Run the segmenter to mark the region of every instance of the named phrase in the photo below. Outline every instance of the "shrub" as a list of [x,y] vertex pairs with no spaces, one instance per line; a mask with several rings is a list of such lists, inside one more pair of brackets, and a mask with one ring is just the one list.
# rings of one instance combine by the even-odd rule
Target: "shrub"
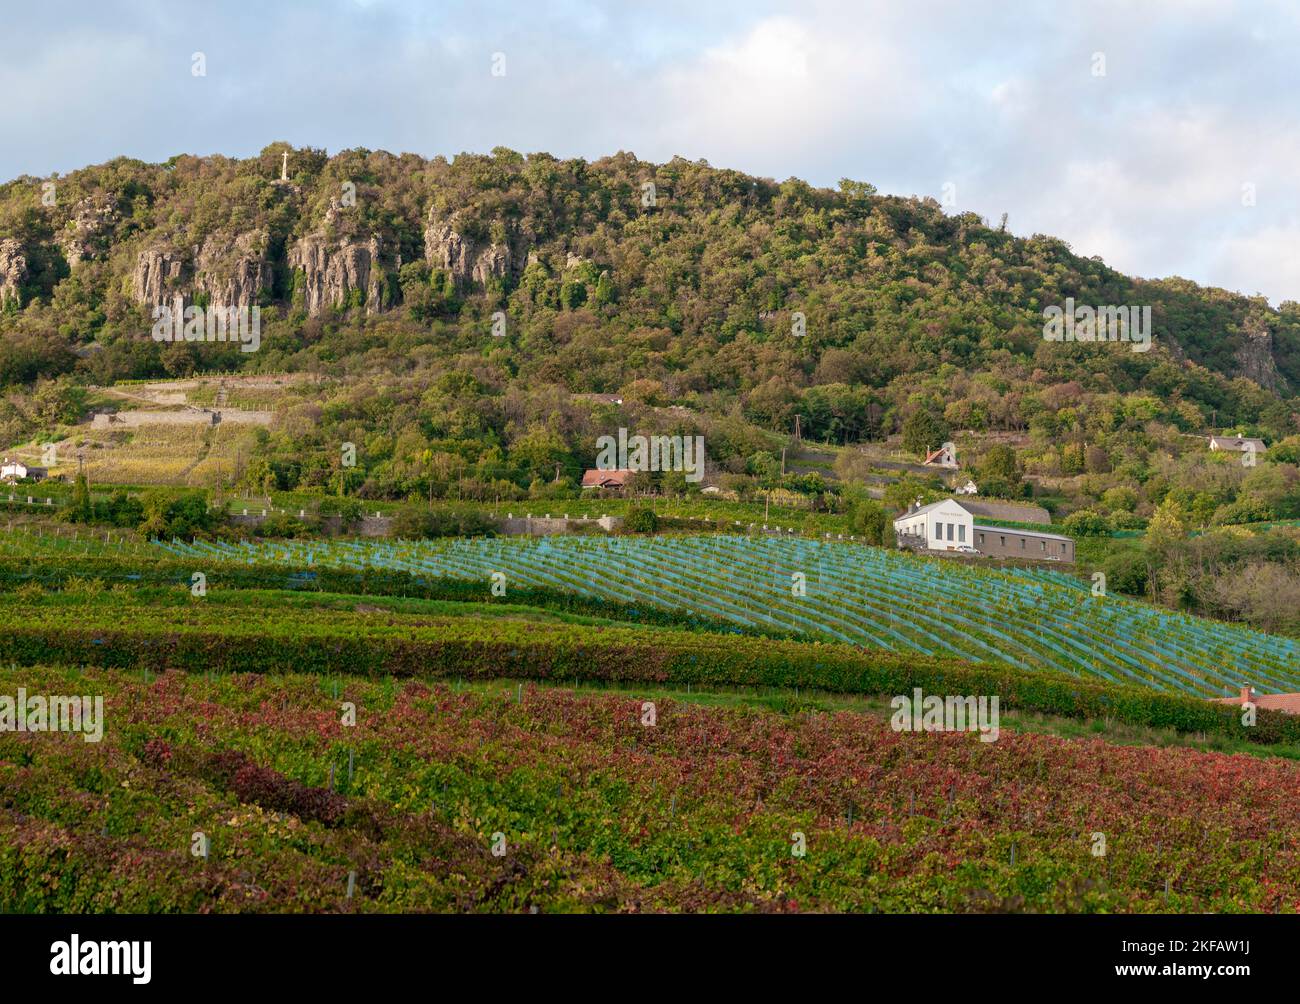
[[648,508],[635,506],[628,509],[622,525],[622,531],[626,533],[643,533],[652,534],[657,531],[659,523],[658,518],[654,511]]
[[286,512],[272,512],[255,527],[254,534],[259,537],[280,538],[294,538],[307,535],[309,530],[306,524],[295,516]]
[[1063,528],[1067,534],[1074,536],[1108,536],[1114,531],[1110,521],[1104,514],[1088,509],[1082,509],[1071,514],[1063,521]]

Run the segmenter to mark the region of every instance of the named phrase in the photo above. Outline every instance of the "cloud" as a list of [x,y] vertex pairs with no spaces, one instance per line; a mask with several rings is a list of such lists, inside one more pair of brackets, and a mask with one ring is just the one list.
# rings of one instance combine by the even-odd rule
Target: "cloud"
[[[1287,127],[1300,75],[1293,53],[1300,40],[1300,13],[1286,2],[1068,0],[1048,5],[976,3],[965,0],[838,0],[623,3],[616,0],[420,4],[412,0],[302,0],[222,10],[194,0],[144,0],[129,15],[86,0],[52,24],[47,8],[26,4],[9,13],[0,43],[0,91],[18,97],[0,108],[0,178],[67,170],[122,154],[157,161],[180,152],[249,155],[276,138],[335,150],[355,146],[446,155],[501,146],[591,158],[627,149],[654,161],[678,155],[773,178],[799,177],[826,186],[845,176],[870,181],[885,192],[939,196],[953,183],[959,210],[995,219],[1007,211],[1013,233],[1049,232],[1127,272],[1153,277],[1173,274],[1279,299],[1300,299],[1294,248],[1300,204],[1292,167],[1300,161],[1300,139]],[[207,78],[189,74],[194,50],[207,55]],[[490,75],[494,52],[506,53],[507,76]],[[1240,204],[1245,183],[1256,185],[1256,206]]]

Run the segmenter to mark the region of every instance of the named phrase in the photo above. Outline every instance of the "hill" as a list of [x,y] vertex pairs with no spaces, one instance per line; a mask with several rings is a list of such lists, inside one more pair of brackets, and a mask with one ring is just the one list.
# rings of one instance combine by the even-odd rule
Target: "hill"
[[[121,159],[55,179],[17,178],[0,189],[0,386],[63,376],[98,385],[215,371],[315,372],[347,379],[320,410],[299,409],[292,433],[266,444],[263,459],[283,488],[320,481],[338,442],[366,440],[372,491],[398,491],[429,474],[421,451],[435,453],[433,480],[504,488],[590,465],[602,404],[571,395],[618,391],[637,427],[706,425],[712,461],[738,472],[795,424],[806,439],[849,443],[895,433],[919,409],[958,429],[1024,430],[1038,414],[1096,398],[1191,431],[1240,423],[1264,428],[1273,439],[1292,431],[1289,396],[1300,377],[1300,309],[1170,280],[1131,279],[1047,236],[1017,237],[970,214],[947,216],[934,200],[879,196],[869,184],[845,180],[837,191],[753,177],[695,162],[647,163],[625,153],[589,162],[502,150],[447,159],[349,149],[335,155],[274,143],[249,160],[180,155],[161,165]],[[1147,304],[1154,313],[1155,347],[1141,354],[1119,345],[1045,343],[1042,310],[1069,297],[1086,304]],[[150,339],[154,306],[262,307],[261,348]],[[84,414],[85,397],[53,391],[0,408],[0,438],[15,442],[43,425]]]

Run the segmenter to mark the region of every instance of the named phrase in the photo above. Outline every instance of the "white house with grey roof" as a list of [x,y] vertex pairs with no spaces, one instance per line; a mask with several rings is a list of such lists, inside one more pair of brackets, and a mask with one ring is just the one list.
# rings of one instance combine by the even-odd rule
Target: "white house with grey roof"
[[1267,448],[1262,439],[1234,436],[1210,436],[1209,441],[1209,447],[1211,451],[1223,451],[1262,454]]
[[909,545],[930,550],[954,550],[973,549],[973,514],[952,498],[927,505],[912,508],[894,521],[895,532]]
[[925,551],[976,553],[984,556],[1073,563],[1075,559],[1075,543],[1071,537],[1044,532],[974,523],[974,514],[964,503],[951,498],[926,505],[914,506],[893,521],[898,543],[902,546]]

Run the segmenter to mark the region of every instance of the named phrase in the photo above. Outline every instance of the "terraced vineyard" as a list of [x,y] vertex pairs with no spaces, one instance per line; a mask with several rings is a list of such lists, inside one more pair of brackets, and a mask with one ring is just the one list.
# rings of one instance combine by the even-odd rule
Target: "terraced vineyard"
[[497,572],[508,594],[511,585],[547,587],[618,602],[681,609],[749,626],[791,631],[873,648],[1012,665],[1202,697],[1225,696],[1247,682],[1264,692],[1300,690],[1300,648],[1294,640],[1171,612],[1123,597],[1094,597],[1085,583],[1055,570],[995,570],[914,557],[865,546],[807,540],[710,535],[697,537],[496,539],[408,542],[310,541],[157,543],[157,547],[184,558],[284,565],[309,570],[314,567],[397,569],[421,579],[444,577],[481,582],[486,596]]

